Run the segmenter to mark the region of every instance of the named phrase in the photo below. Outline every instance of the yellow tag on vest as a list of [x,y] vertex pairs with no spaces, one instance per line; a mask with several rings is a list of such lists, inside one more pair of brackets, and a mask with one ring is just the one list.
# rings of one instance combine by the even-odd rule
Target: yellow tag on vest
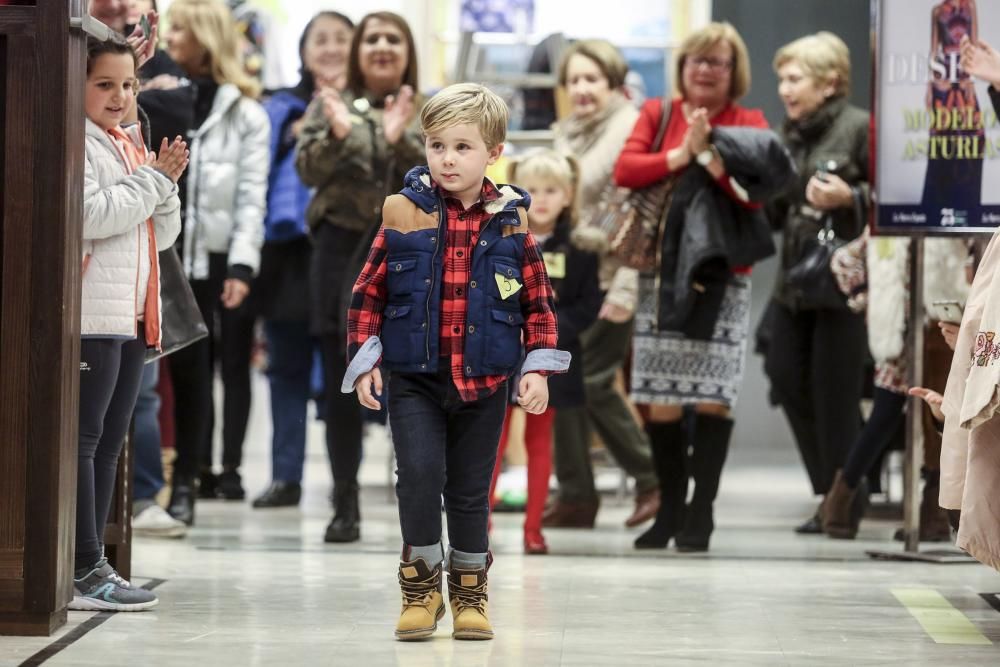
[[495,273],[495,279],[502,299],[505,300],[519,291],[522,286],[516,279],[512,277],[508,278],[499,273]]
[[564,253],[550,252],[544,252],[543,257],[547,274],[550,279],[563,279],[566,275],[566,256]]

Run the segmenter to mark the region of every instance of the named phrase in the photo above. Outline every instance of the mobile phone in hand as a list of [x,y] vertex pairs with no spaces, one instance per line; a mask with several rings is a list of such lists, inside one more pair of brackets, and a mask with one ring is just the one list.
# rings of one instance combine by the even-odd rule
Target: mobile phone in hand
[[821,159],[816,161],[816,169],[815,174],[818,180],[825,183],[828,182],[828,175],[837,170],[838,166],[837,162],[834,160],[827,160]]
[[151,25],[147,16],[145,14],[141,15],[139,24],[142,31],[144,37],[149,38],[151,35]]
[[964,308],[960,302],[951,300],[942,300],[940,301],[933,301],[927,309],[929,315],[941,322],[953,324],[961,324]]

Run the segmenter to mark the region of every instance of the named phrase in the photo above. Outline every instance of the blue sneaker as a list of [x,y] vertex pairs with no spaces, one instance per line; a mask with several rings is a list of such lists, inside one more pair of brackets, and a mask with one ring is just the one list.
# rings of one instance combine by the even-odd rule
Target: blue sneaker
[[133,588],[130,583],[118,574],[106,559],[102,559],[92,570],[82,577],[74,580],[74,596],[68,607],[70,610],[91,611],[141,611],[155,606],[159,600],[151,591],[139,588]]

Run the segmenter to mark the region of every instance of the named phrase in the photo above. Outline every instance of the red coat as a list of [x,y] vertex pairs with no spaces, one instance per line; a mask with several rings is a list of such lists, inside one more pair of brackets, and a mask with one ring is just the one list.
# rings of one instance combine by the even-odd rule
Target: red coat
[[[677,147],[682,143],[689,126],[682,109],[682,99],[673,99],[670,118],[660,151],[655,153],[650,152],[659,126],[662,110],[663,99],[650,99],[643,105],[640,116],[615,165],[614,180],[618,186],[632,188],[647,187],[671,175],[666,158],[667,152]],[[709,120],[712,126],[745,126],[761,128],[769,128],[767,121],[760,109],[748,109],[735,104],[729,104]],[[724,173],[717,181],[719,186],[739,202],[751,207],[758,207],[760,204],[744,203],[731,187],[728,176]],[[733,272],[744,274],[750,273],[749,267],[737,267]]]

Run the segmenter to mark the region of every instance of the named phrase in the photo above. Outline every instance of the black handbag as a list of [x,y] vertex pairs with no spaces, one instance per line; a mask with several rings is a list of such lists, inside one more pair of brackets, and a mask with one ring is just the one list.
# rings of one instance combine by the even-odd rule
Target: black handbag
[[161,312],[161,351],[149,347],[146,352],[145,363],[150,363],[175,352],[209,335],[209,331],[203,318],[177,252],[172,248],[159,252],[159,265]]
[[[804,246],[799,259],[786,273],[786,283],[794,293],[798,307],[803,310],[831,309],[848,311],[847,298],[841,291],[831,270],[831,262],[834,252],[848,242],[837,237],[833,229],[833,217],[828,214],[824,220],[824,225],[815,239],[810,239]],[[859,226],[864,224],[863,207],[860,193],[855,188],[853,193],[855,218]]]
[[827,216],[824,226],[815,238],[807,242],[798,261],[786,272],[786,282],[795,294],[797,306],[804,310],[827,309],[847,309],[846,298],[837,286],[830,265],[833,253],[846,242],[836,236],[832,227],[832,218]]

